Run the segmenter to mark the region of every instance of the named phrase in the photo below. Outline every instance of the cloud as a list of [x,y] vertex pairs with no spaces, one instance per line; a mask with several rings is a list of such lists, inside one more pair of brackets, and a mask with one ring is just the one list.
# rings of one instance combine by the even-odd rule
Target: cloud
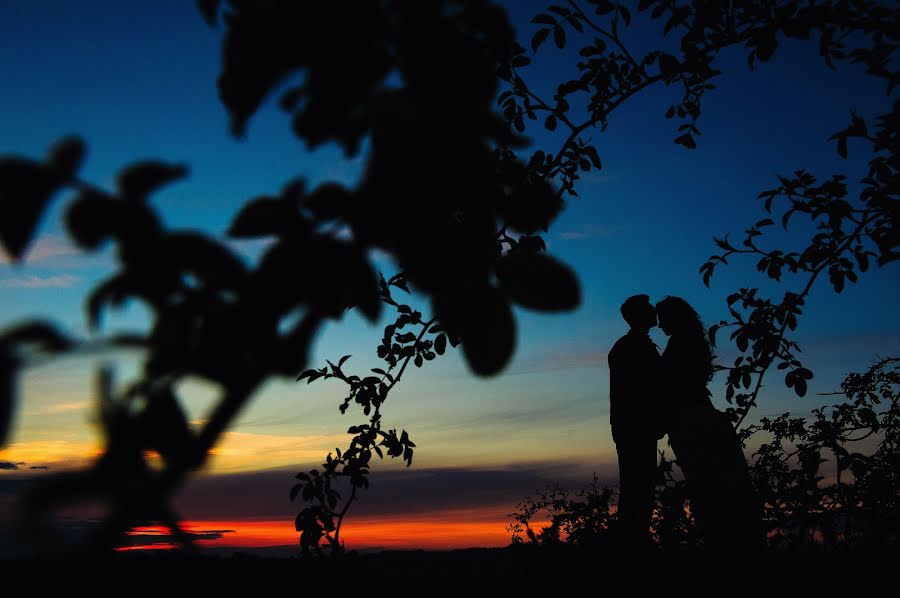
[[[129,532],[119,540],[119,546],[126,547],[165,545],[178,544],[176,537],[165,528],[151,527],[140,527]],[[222,539],[226,533],[234,533],[234,529],[217,529],[215,530],[183,530],[186,536],[192,541],[213,541]]]
[[526,356],[515,361],[506,374],[536,373],[549,371],[581,368],[606,367],[608,352],[595,349],[587,349],[585,350],[550,352],[536,355]]
[[89,463],[99,454],[100,448],[99,439],[92,441],[73,441],[62,439],[44,439],[31,441],[11,443],[0,451],[0,457],[8,461],[34,463],[61,469],[68,469],[85,466]]
[[555,398],[542,405],[506,409],[478,413],[450,421],[430,422],[417,425],[417,432],[426,433],[438,432],[443,433],[452,432],[455,438],[462,439],[470,437],[483,439],[484,428],[490,427],[495,434],[504,434],[534,426],[535,422],[553,422],[555,426],[579,423],[595,418],[605,418],[609,412],[605,402],[599,401],[597,396],[586,395],[572,397]]
[[[568,462],[544,462],[518,465],[506,468],[414,468],[375,469],[370,476],[371,487],[360,494],[352,509],[354,517],[371,517],[402,514],[425,513],[443,510],[480,509],[491,507],[511,510],[526,497],[556,481],[569,489],[584,488],[591,480],[591,468],[582,463]],[[295,481],[294,474],[305,467],[299,465],[297,469],[200,476],[190,481],[175,501],[176,510],[184,519],[229,520],[251,519],[258,520],[293,520],[303,503],[289,501],[288,494]],[[612,469],[598,472],[609,486],[615,483],[615,473]],[[338,488],[344,495],[346,489]]]
[[625,228],[620,226],[604,226],[606,227],[588,225],[583,230],[573,230],[560,232],[558,235],[561,240],[568,241],[575,241],[615,236],[625,231]]
[[[509,514],[526,498],[556,482],[573,492],[590,484],[592,468],[580,461],[526,463],[508,467],[476,468],[406,468],[381,464],[370,475],[371,487],[358,495],[342,533],[351,547],[425,547],[440,548],[507,544],[510,536],[505,530]],[[202,545],[265,546],[296,544],[297,536],[292,522],[305,503],[289,500],[288,493],[295,482],[295,471],[306,468],[298,464],[297,468],[218,475],[206,474],[191,479],[174,500],[173,508],[183,522],[183,529]],[[79,510],[54,523],[62,540],[75,542],[96,525],[98,513]],[[125,547],[164,548],[174,544],[170,530],[160,526],[137,527],[122,543]],[[0,477],[0,492],[14,495],[29,478],[12,479]],[[616,476],[613,465],[597,472],[604,485],[614,485]],[[337,487],[344,497],[348,495],[349,488]]]
[[61,413],[68,413],[72,411],[81,411],[91,406],[91,401],[71,401],[67,403],[56,403],[52,405],[48,405],[29,411],[25,415],[28,417],[39,415],[55,415]]
[[594,184],[618,181],[621,177],[619,175],[607,174],[603,174],[589,173],[582,176],[582,179],[585,184]]
[[[85,254],[66,240],[63,236],[48,234],[40,237],[33,241],[29,249],[22,260],[25,264],[33,264],[39,262],[46,261],[52,258],[64,256],[77,256]],[[1,247],[0,249],[0,264],[8,264],[12,263],[10,258]]]
[[0,460],[0,470],[18,470],[20,465],[24,464],[23,462],[15,463],[8,461],[4,461]]
[[63,274],[44,277],[34,275],[26,277],[10,278],[0,280],[0,288],[16,288],[33,289],[56,288],[68,288],[73,286],[80,278],[69,274]]
[[288,466],[301,462],[307,462],[314,459],[319,460],[330,450],[345,443],[347,439],[346,433],[322,435],[285,435],[261,434],[233,431],[224,432],[221,442],[212,450],[210,467],[219,472],[231,472],[257,470],[262,466],[268,469]]
[[91,406],[91,401],[74,401],[72,402],[61,403],[44,406],[27,412],[26,416],[50,415],[83,410]]
[[579,240],[589,238],[590,236],[589,234],[584,232],[578,231],[568,231],[560,233],[560,239],[567,240]]

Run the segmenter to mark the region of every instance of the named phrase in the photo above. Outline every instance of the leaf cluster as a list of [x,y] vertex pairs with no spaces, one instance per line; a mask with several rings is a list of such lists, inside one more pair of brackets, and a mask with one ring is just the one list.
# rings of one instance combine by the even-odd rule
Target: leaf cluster
[[[259,2],[202,0],[197,4],[209,23],[224,22],[223,56],[218,88],[235,134],[242,136],[261,102],[288,83],[279,105],[291,115],[293,132],[311,147],[336,141],[352,156],[366,148],[366,175],[354,189],[329,182],[309,191],[301,179],[288,180],[279,193],[250,199],[237,213],[227,234],[235,239],[260,238],[269,243],[257,265],[247,266],[227,244],[195,231],[167,230],[148,198],[188,174],[185,166],[157,160],[125,166],[111,191],[87,183],[78,176],[86,145],[78,139],[62,140],[43,161],[11,156],[0,159],[0,242],[16,261],[24,255],[49,202],[63,191],[74,193],[65,209],[66,230],[79,247],[92,252],[111,242],[116,249],[117,271],[94,289],[85,301],[89,322],[97,330],[106,307],[137,299],[152,312],[149,332],[128,339],[146,351],[138,381],[116,390],[103,373],[101,429],[108,441],[102,456],[73,483],[50,476],[25,499],[36,522],[60,506],[99,494],[111,508],[95,539],[98,546],[108,546],[131,525],[153,519],[177,529],[177,518],[164,506],[186,476],[205,462],[207,455],[255,391],[269,376],[294,376],[306,367],[310,343],[326,319],[337,319],[354,306],[373,322],[381,313],[385,283],[377,278],[368,258],[372,249],[384,251],[398,263],[406,279],[429,299],[442,332],[413,340],[402,329],[422,325],[421,316],[404,305],[385,346],[384,357],[420,366],[457,341],[474,373],[495,375],[506,365],[515,347],[514,303],[549,312],[571,310],[581,301],[574,272],[558,260],[536,252],[537,242],[520,243],[516,257],[506,258],[497,233],[512,224],[532,232],[546,229],[559,210],[559,198],[549,183],[528,176],[524,164],[498,158],[493,146],[516,142],[493,107],[497,89],[496,66],[514,43],[505,11],[486,2],[370,3],[358,7],[340,3]],[[198,376],[222,389],[207,421],[198,426],[188,425],[176,387],[186,376]],[[2,430],[9,430],[23,341],[14,329],[0,347]],[[366,452],[381,447],[410,463],[413,445],[406,434],[373,429],[371,421],[349,453],[363,472]],[[350,398],[375,418],[386,395],[384,378],[343,376],[340,363],[325,372],[351,385]],[[147,452],[161,455],[162,467],[150,467]]]
[[[843,402],[814,409],[811,418],[792,417],[788,412],[774,418],[762,418],[759,424],[747,427],[745,438],[758,434],[769,438],[756,450],[750,470],[764,506],[770,544],[776,545],[815,542],[880,545],[897,541],[896,532],[900,514],[900,443],[900,371],[897,357],[877,361],[865,373],[850,373],[842,384]],[[877,443],[870,453],[865,449],[867,438]],[[827,464],[834,465],[834,474],[827,476],[823,468]]]

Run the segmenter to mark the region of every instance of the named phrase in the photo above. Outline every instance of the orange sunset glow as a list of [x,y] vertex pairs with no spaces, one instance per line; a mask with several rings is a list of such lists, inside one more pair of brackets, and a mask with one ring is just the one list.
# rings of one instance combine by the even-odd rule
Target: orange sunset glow
[[[500,506],[474,510],[453,510],[415,515],[384,516],[369,518],[362,517],[348,519],[341,531],[341,539],[356,549],[376,548],[441,550],[474,547],[501,547],[510,544],[510,534],[506,531],[507,517]],[[221,540],[199,540],[197,544],[203,546],[246,548],[292,545],[298,545],[298,534],[289,520],[192,520],[183,522],[183,529],[190,533],[200,533],[210,530],[220,530],[225,534]],[[130,535],[168,535],[169,529],[159,526],[144,526],[131,529]],[[174,548],[172,543],[158,543],[123,547],[119,550],[154,549]]]

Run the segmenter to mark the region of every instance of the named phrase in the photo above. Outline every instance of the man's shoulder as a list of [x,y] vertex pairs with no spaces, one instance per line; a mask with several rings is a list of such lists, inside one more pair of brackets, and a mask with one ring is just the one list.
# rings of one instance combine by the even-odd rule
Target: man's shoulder
[[648,335],[626,334],[617,341],[610,350],[608,354],[608,361],[611,363],[618,361],[644,360],[650,357],[659,355],[657,348]]
[[649,347],[656,347],[649,335],[644,335],[631,333],[627,333],[617,340],[610,351],[610,353],[634,350],[640,350]]
[[608,360],[615,360],[621,353],[630,351],[632,341],[629,334],[626,334],[619,338],[613,345],[608,354]]

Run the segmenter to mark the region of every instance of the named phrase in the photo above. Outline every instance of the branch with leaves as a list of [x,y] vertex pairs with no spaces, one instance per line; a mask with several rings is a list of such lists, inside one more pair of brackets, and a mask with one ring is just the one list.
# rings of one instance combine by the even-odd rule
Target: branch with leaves
[[[865,373],[850,373],[841,384],[842,403],[813,409],[811,419],[783,414],[774,418],[762,418],[759,424],[749,425],[745,433],[768,435],[772,438],[755,451],[751,472],[764,507],[770,544],[815,542],[882,545],[900,540],[896,534],[900,520],[900,372],[900,358],[886,358],[874,363]],[[821,467],[831,460],[834,466],[834,474],[826,477]],[[862,441],[877,442],[875,450],[870,450]]]
[[[109,549],[129,527],[155,521],[171,527],[177,520],[167,503],[183,481],[206,461],[209,452],[264,381],[273,376],[292,376],[306,368],[310,344],[324,320],[340,318],[353,305],[372,321],[378,318],[383,302],[369,256],[373,248],[388,253],[430,304],[447,337],[459,340],[465,360],[476,375],[494,375],[506,366],[517,344],[513,303],[550,311],[572,310],[580,300],[575,274],[546,253],[520,251],[508,257],[498,252],[496,231],[509,224],[526,233],[548,228],[560,208],[551,186],[525,177],[526,165],[506,159],[501,168],[492,145],[515,142],[494,110],[497,83],[494,73],[500,55],[513,44],[512,30],[504,11],[486,3],[298,3],[291,0],[257,3],[199,0],[200,10],[212,26],[224,11],[223,59],[218,88],[234,134],[240,137],[265,98],[282,89],[282,82],[297,77],[305,83],[283,91],[280,106],[291,115],[294,133],[310,147],[335,141],[351,156],[360,152],[362,139],[367,138],[365,177],[353,188],[329,182],[309,191],[301,179],[289,180],[279,193],[247,200],[227,231],[232,238],[263,238],[269,242],[259,262],[249,267],[225,244],[194,231],[166,231],[147,196],[186,175],[185,167],[156,161],[124,169],[113,192],[85,184],[76,175],[86,147],[78,140],[63,141],[43,160],[4,156],[0,161],[0,242],[15,261],[24,256],[48,203],[63,191],[77,192],[66,208],[66,228],[77,245],[90,252],[111,241],[117,249],[118,271],[95,289],[85,304],[93,324],[104,308],[134,298],[150,307],[149,331],[137,339],[146,352],[138,379],[120,391],[103,372],[97,393],[107,445],[88,471],[48,476],[22,499],[28,520],[39,526],[58,508],[99,495],[109,508],[98,533],[87,541],[92,548]],[[6,440],[16,398],[15,383],[26,361],[21,354],[42,343],[54,351],[65,336],[38,326],[14,328],[0,338],[0,427]],[[188,424],[176,386],[187,376],[198,376],[222,389],[209,420],[198,430]],[[361,434],[360,454],[383,441],[389,452],[411,457],[412,442],[394,431],[372,430],[372,422]],[[372,380],[347,378],[356,400],[372,405],[380,400]],[[432,357],[429,349],[398,356],[404,364]],[[147,464],[150,449],[163,456],[160,469]],[[55,539],[32,533],[46,549]],[[400,86],[388,80],[399,72]]]
[[802,365],[798,357],[799,346],[787,336],[796,329],[807,298],[819,279],[826,274],[834,293],[841,293],[847,283],[856,283],[869,268],[872,257],[881,267],[897,259],[900,192],[900,157],[895,127],[900,118],[900,105],[898,101],[891,112],[878,118],[875,135],[869,137],[864,121],[854,114],[851,126],[831,137],[838,140],[838,151],[845,156],[847,137],[858,137],[871,145],[874,154],[858,198],[850,197],[844,175],[835,175],[822,183],[805,171],[796,171],[793,177],[779,177],[781,186],[760,194],[767,212],[772,213],[774,201],[782,197],[787,202],[779,220],[786,231],[794,215],[804,215],[815,229],[806,247],[793,251],[763,248],[760,243],[764,228],[775,224],[771,218],[761,220],[748,230],[740,246],[734,246],[726,237],[714,240],[724,253],[712,256],[700,269],[707,286],[714,271],[736,255],[757,258],[756,269],[778,283],[786,271],[799,280],[797,290],[785,292],[780,302],[762,297],[757,288],[743,288],[727,298],[731,320],[724,320],[709,329],[710,343],[715,344],[718,330],[732,328],[730,336],[741,353],[731,366],[719,366],[720,370],[727,372],[726,399],[733,406],[727,410],[738,428],[756,404],[766,373],[772,365],[785,372],[785,385],[803,397],[814,374]]
[[[300,544],[306,553],[311,549],[321,552],[324,545],[333,555],[344,551],[340,536],[342,523],[359,490],[369,487],[369,467],[374,454],[383,459],[386,453],[391,458],[401,457],[409,468],[412,462],[415,447],[406,430],[383,429],[381,409],[390,393],[401,380],[408,365],[412,363],[418,368],[445,352],[448,344],[455,348],[460,340],[446,334],[434,318],[425,320],[420,312],[394,299],[391,287],[409,293],[405,276],[401,272],[387,280],[380,278],[381,300],[398,314],[393,322],[385,327],[382,342],[377,349],[378,357],[384,360],[386,368],[372,368],[373,376],[346,375],[341,366],[352,356],[344,355],[336,365],[330,362],[325,368],[305,370],[297,379],[310,383],[317,380],[339,379],[349,387],[349,393],[339,407],[344,414],[351,403],[356,403],[369,418],[367,423],[351,426],[346,433],[353,435],[345,451],[335,448],[334,458],[330,452],[321,467],[297,474],[298,483],[290,491],[291,501],[298,496],[308,504],[296,517],[295,527],[300,533]],[[336,488],[342,479],[348,480],[350,495],[344,501]]]
[[[496,98],[509,125],[518,132],[526,131],[526,122],[542,120],[543,127],[553,133],[561,122],[567,133],[556,152],[538,148],[527,160],[532,175],[559,183],[560,193],[577,196],[575,185],[583,172],[601,168],[600,154],[590,140],[583,137],[589,130],[605,131],[610,115],[628,99],[659,83],[683,89],[681,100],[665,109],[665,116],[683,121],[677,128],[675,143],[690,149],[695,148],[704,94],[715,88],[714,80],[722,73],[712,65],[721,50],[740,44],[748,48],[747,61],[750,67],[769,61],[778,49],[779,37],[806,40],[814,33],[820,34],[819,53],[830,66],[841,60],[865,64],[868,72],[886,80],[889,93],[899,79],[889,64],[898,39],[891,26],[900,24],[896,11],[874,2],[843,3],[790,0],[786,1],[710,3],[680,3],[667,0],[641,0],[636,11],[648,14],[651,21],[663,21],[663,36],[676,31],[682,36],[678,55],[654,49],[642,55],[628,47],[625,37],[632,22],[632,11],[626,3],[603,0],[569,1],[551,6],[530,21],[539,27],[530,40],[531,55],[518,43],[498,70],[498,75],[509,87]],[[558,84],[551,102],[544,99],[531,88],[520,73],[551,37],[557,50],[564,50],[572,37],[589,39],[578,51],[577,77]],[[508,147],[503,149],[512,158],[516,153]],[[581,121],[575,115],[587,115]]]

